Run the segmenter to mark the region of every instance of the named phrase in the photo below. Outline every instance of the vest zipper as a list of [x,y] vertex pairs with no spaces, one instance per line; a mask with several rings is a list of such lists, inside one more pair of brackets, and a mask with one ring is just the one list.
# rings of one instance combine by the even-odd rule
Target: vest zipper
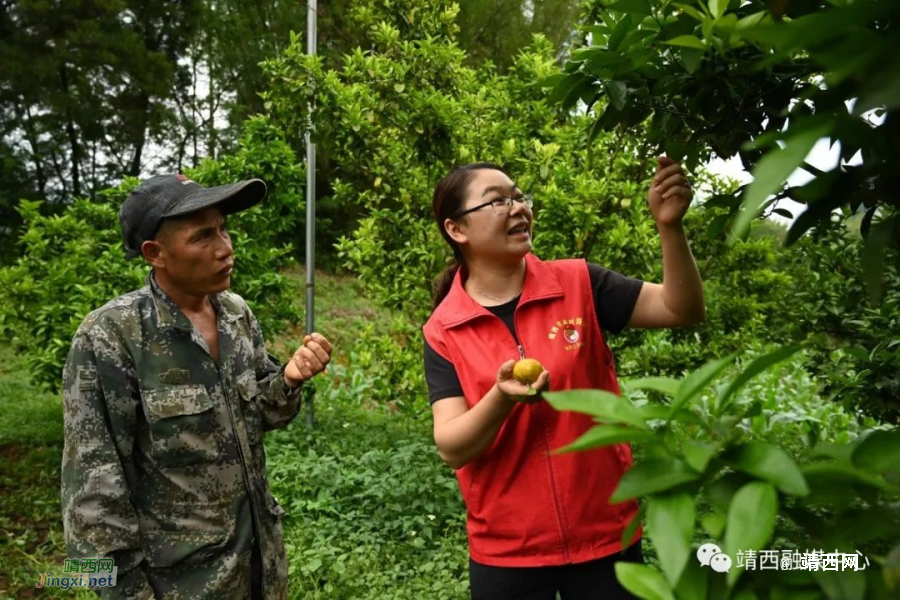
[[[546,463],[549,474],[550,489],[563,553],[565,563],[570,564],[570,557],[567,538],[563,524],[562,511],[556,487],[556,480],[551,458],[549,454],[551,449],[548,437],[541,414],[541,408],[538,402],[532,405],[541,430],[541,435],[545,452],[543,457]],[[513,321],[516,341],[520,359],[526,358],[524,347],[520,340],[516,319],[516,317],[520,306],[516,306]]]

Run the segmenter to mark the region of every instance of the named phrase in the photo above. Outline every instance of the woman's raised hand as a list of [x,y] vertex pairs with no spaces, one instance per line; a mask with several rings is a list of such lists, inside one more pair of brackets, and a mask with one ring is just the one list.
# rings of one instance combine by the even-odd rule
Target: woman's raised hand
[[658,226],[666,226],[679,225],[688,209],[693,195],[693,191],[680,163],[669,157],[657,157],[658,166],[650,187],[648,197],[650,210]]

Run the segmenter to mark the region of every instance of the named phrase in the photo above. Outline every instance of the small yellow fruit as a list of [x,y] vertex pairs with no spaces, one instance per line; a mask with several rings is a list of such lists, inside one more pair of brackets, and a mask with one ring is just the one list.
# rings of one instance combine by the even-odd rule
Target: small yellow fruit
[[544,370],[542,366],[537,360],[530,358],[525,358],[516,362],[513,368],[513,374],[516,380],[523,384],[528,385],[533,384]]

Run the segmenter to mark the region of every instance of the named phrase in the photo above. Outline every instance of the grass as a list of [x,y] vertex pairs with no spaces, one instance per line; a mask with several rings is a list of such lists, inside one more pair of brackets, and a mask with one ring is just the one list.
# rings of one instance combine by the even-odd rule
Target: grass
[[62,445],[63,436],[61,399],[57,395],[44,392],[34,387],[29,381],[24,361],[7,347],[0,347],[0,448],[11,443],[34,445]]
[[[315,301],[314,308],[315,329],[327,337],[336,348],[346,348],[352,346],[360,332],[368,326],[373,326],[376,334],[389,333],[391,324],[395,316],[391,311],[375,306],[368,301],[358,280],[349,276],[335,275],[317,271],[314,278]],[[298,347],[306,332],[306,270],[298,266],[285,272],[292,291],[296,317],[294,324],[286,324],[282,331],[265,333],[270,346],[269,350],[278,356],[286,358]],[[346,364],[346,353],[336,352],[334,359],[341,364]]]
[[28,382],[24,361],[7,348],[0,347],[0,427],[0,538],[0,598],[22,598],[39,597],[73,597],[71,592],[36,590],[34,586],[39,577],[38,573],[59,569],[65,557],[59,494],[59,481],[63,440],[61,400],[58,396],[40,391]]

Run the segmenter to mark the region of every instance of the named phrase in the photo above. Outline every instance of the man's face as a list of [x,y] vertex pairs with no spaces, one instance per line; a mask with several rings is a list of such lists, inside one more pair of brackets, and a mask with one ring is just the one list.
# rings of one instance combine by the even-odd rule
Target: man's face
[[214,294],[228,289],[233,268],[233,251],[230,237],[226,229],[226,218],[217,207],[211,207],[179,218],[174,222],[165,224],[156,238],[160,246],[159,257],[162,264],[155,269],[164,272],[169,283],[185,293],[196,295]]

